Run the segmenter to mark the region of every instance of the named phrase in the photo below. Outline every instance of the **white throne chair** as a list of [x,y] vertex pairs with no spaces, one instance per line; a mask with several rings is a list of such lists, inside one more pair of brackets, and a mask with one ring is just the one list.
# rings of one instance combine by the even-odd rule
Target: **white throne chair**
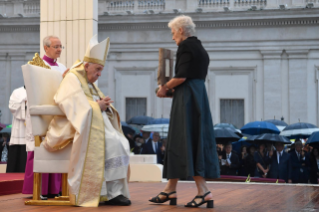
[[[72,144],[70,144],[65,148],[59,151],[53,152],[48,151],[41,145],[42,139],[46,134],[49,125],[54,116],[66,116],[55,103],[53,98],[63,78],[61,74],[57,71],[45,68],[45,65],[37,53],[32,62],[23,66],[22,67],[23,76],[27,94],[28,101],[28,105],[30,113],[32,126],[32,131],[35,140],[34,161],[34,166],[33,170],[34,174],[33,199],[24,203],[27,205],[71,205],[68,195],[68,191],[67,176],[72,146]],[[58,197],[54,200],[41,200],[40,195],[41,195],[42,175],[41,173],[62,173],[62,196]]]

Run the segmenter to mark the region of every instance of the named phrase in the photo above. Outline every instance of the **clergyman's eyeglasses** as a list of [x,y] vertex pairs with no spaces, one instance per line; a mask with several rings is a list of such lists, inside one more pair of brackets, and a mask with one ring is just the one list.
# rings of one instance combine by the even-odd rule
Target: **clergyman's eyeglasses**
[[60,45],[56,45],[58,46],[49,46],[55,49],[60,49],[58,48],[64,49],[64,46]]

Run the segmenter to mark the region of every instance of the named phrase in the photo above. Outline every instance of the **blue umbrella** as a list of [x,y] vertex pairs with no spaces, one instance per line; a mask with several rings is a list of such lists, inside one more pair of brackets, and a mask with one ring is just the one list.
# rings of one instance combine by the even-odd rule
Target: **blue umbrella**
[[259,135],[265,133],[274,133],[279,134],[280,132],[278,128],[273,124],[268,122],[260,121],[254,121],[256,122],[252,122],[248,123],[241,128],[242,133],[245,133],[251,135]]
[[251,136],[247,137],[245,136],[243,137],[239,140],[235,142],[232,143],[233,150],[237,152],[239,155],[241,151],[241,147],[243,146],[246,146],[247,148],[251,146],[257,146],[246,140],[253,141],[255,137],[258,137],[256,136]]
[[127,121],[128,124],[143,125],[145,125],[152,120],[153,120],[153,118],[148,116],[136,116]]
[[308,139],[306,143],[306,144],[313,145],[319,145],[319,131],[315,132],[314,131]]
[[147,123],[147,125],[158,124],[169,124],[170,119],[168,118],[159,118],[151,120]]
[[285,136],[292,139],[308,138],[313,132],[319,131],[319,128],[315,125],[308,123],[298,122],[300,123],[295,123],[288,126],[280,133],[280,135]]

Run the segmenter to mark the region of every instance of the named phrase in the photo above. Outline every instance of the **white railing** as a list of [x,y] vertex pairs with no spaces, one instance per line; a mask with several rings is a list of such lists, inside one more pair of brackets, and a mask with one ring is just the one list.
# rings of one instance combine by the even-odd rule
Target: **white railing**
[[235,0],[234,2],[234,6],[237,7],[242,7],[254,5],[259,6],[263,5],[267,5],[267,0]]
[[105,0],[106,5],[108,11],[124,11],[137,9],[138,10],[151,10],[149,9],[156,10],[161,10],[165,9],[165,0],[134,0],[124,1],[126,0],[120,1],[122,0],[116,1],[111,1],[107,0],[106,2]]
[[134,10],[134,4],[135,4],[134,0],[129,0],[131,1],[115,1],[107,2],[107,10],[109,11],[113,11],[124,10],[122,11],[130,10]]
[[40,3],[38,2],[34,2],[30,3],[24,3],[23,8],[24,14],[39,14],[40,12]]
[[230,4],[230,0],[199,0],[199,5],[197,6],[204,8],[211,7],[224,6],[228,6]]
[[165,9],[165,0],[139,0],[138,3],[138,9],[144,10],[149,9],[154,9],[156,10]]

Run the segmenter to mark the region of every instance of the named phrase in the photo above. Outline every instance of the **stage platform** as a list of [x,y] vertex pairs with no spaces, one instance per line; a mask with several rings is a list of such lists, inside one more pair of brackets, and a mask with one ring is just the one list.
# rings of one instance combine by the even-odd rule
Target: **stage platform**
[[164,188],[165,183],[129,183],[131,195],[132,205],[124,207],[116,206],[109,206],[101,204],[98,208],[87,208],[67,206],[28,206],[24,205],[24,201],[29,200],[30,195],[14,194],[12,195],[0,196],[1,211],[33,211],[31,212],[54,211],[64,212],[71,211],[77,212],[88,211],[118,211],[183,211],[213,211],[218,212],[225,211],[229,212],[234,211],[252,212],[259,211],[279,212],[286,211],[319,211],[319,186],[305,185],[266,184],[252,183],[239,183],[209,182],[209,186],[214,197],[215,209],[207,209],[202,206],[197,209],[186,208],[182,205],[192,199],[196,193],[196,187],[194,182],[180,182],[177,190],[178,196],[177,206],[170,206],[166,203],[159,205],[148,202],[148,198],[157,194]]
[[0,173],[0,196],[4,195],[21,193],[22,191],[24,179],[24,173]]

